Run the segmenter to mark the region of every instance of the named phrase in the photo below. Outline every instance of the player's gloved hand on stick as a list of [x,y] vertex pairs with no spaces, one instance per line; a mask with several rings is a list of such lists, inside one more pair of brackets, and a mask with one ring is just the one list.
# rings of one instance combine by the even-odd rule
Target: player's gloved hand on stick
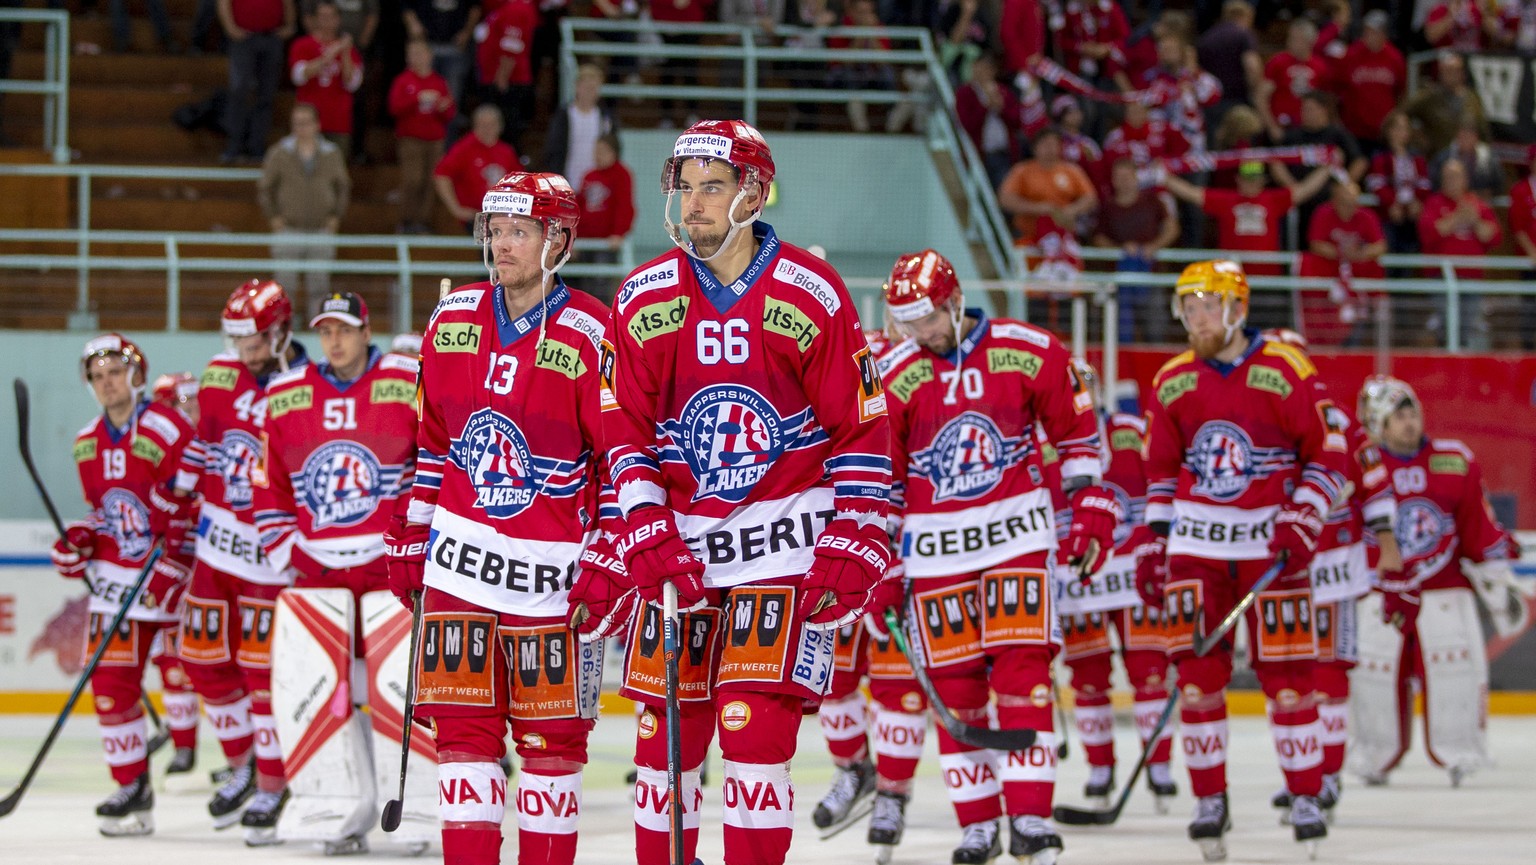
[[1135,547],[1136,563],[1136,587],[1138,595],[1146,606],[1162,609],[1165,602],[1165,589],[1168,578],[1167,538],[1146,527],[1139,527],[1137,531],[1143,535]]
[[568,598],[568,622],[583,640],[593,640],[620,635],[638,603],[638,594],[624,564],[615,551],[613,542],[605,538],[600,538],[584,550],[580,562],[580,572]]
[[430,537],[430,526],[408,522],[403,515],[395,515],[384,535],[389,590],[409,609],[414,607],[413,596],[424,590],[424,572],[427,549]]
[[1392,626],[1403,632],[1407,632],[1414,627],[1421,605],[1421,598],[1419,591],[1390,592],[1383,592],[1383,601],[1382,614],[1384,623]]
[[855,619],[862,611],[871,588],[888,574],[891,556],[883,524],[860,525],[852,519],[836,519],[821,533],[815,546],[813,563],[801,585],[802,595],[797,606],[797,615],[807,626],[823,629],[839,627]]
[[154,563],[149,577],[140,595],[140,602],[144,607],[168,613],[176,613],[190,580],[191,571],[183,564],[163,555]]
[[1275,518],[1274,535],[1268,548],[1277,559],[1284,554],[1286,558],[1285,574],[1293,574],[1306,570],[1314,556],[1324,524],[1323,517],[1313,505],[1291,501],[1283,506]]
[[55,541],[51,551],[51,559],[58,572],[66,578],[76,579],[85,577],[86,567],[94,552],[95,534],[85,523],[71,523],[66,529],[65,536]]
[[1065,558],[1079,579],[1085,582],[1102,567],[1114,547],[1113,535],[1116,527],[1124,517],[1123,510],[1114,495],[1102,486],[1093,485],[1081,488],[1074,493],[1071,502],[1072,521],[1063,548]]
[[624,519],[624,532],[617,541],[616,549],[641,599],[647,602],[661,604],[664,583],[670,582],[677,588],[679,611],[695,610],[706,603],[706,595],[703,583],[704,565],[688,548],[677,527],[674,513],[670,508],[658,505],[648,505],[637,509]]
[[904,563],[896,559],[890,565],[885,576],[870,589],[864,609],[864,620],[872,635],[882,643],[891,638],[887,631],[885,616],[886,610],[894,610],[899,620],[904,618],[908,584],[905,578]]

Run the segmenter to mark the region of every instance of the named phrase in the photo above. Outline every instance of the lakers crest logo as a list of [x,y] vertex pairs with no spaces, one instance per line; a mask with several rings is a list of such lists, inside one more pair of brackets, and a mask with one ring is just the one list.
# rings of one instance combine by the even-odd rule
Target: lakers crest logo
[[1434,551],[1449,532],[1452,526],[1451,520],[1434,502],[1423,498],[1412,498],[1399,503],[1394,531],[1404,560],[1419,558]]
[[465,471],[476,496],[474,506],[493,518],[506,519],[521,513],[533,502],[541,481],[534,468],[534,461],[526,437],[512,420],[488,408],[477,412],[470,417],[461,434],[450,447],[449,459]]
[[107,533],[113,539],[122,555],[130,559],[136,559],[148,553],[153,540],[150,530],[148,509],[136,495],[118,488],[112,488],[103,496],[101,509]]
[[1187,461],[1196,478],[1192,491],[1219,501],[1231,501],[1240,497],[1247,489],[1255,474],[1254,446],[1247,433],[1237,425],[1222,421],[1205,423],[1197,433],[1187,453]]
[[953,499],[968,500],[984,496],[999,484],[1006,466],[1009,444],[996,424],[987,415],[968,410],[945,424],[935,436],[929,448],[912,454],[919,472],[929,478],[933,485],[935,502]]
[[752,487],[762,478],[785,448],[783,422],[769,401],[750,388],[734,385],[725,385],[703,389],[691,399],[680,414],[678,444],[699,486],[694,500],[712,497],[735,503],[743,501]]
[[385,474],[378,459],[368,448],[351,441],[333,441],[315,450],[306,460],[294,483],[296,498],[311,512],[315,529],[359,524],[373,514],[379,498],[385,491]]
[[262,446],[255,436],[243,430],[228,430],[219,446],[220,468],[229,507],[233,510],[240,510],[250,507],[252,500],[252,472],[259,469],[262,451]]

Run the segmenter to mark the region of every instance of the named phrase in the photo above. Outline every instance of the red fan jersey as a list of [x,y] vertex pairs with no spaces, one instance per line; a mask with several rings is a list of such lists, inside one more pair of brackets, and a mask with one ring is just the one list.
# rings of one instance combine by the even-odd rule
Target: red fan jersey
[[615,401],[604,414],[614,483],[625,514],[646,504],[666,504],[677,512],[679,529],[706,567],[705,585],[722,588],[762,579],[806,574],[812,562],[814,543],[825,526],[838,517],[883,525],[887,513],[890,477],[889,433],[880,381],[853,302],[836,271],[804,249],[780,242],[770,226],[758,221],[751,227],[761,247],[743,274],[729,285],[721,284],[705,266],[676,249],[640,267],[625,280],[615,301],[612,394]]
[[532,0],[511,0],[490,14],[485,24],[485,38],[476,46],[476,60],[480,84],[493,84],[502,60],[510,60],[511,68],[508,83],[512,85],[530,85],[533,79],[531,58],[534,33],[540,22],[539,6]]
[[305,76],[304,69],[305,65],[324,56],[331,43],[322,43],[310,34],[295,39],[289,49],[288,62],[290,78],[296,89],[296,102],[313,105],[318,115],[322,133],[351,134],[353,95],[361,86],[364,75],[364,63],[356,47],[346,49],[351,58],[352,74],[346,77],[340,59],[333,59],[327,62],[315,73]]
[[599,491],[594,462],[602,452],[599,415],[600,345],[607,335],[608,313],[598,301],[557,281],[545,302],[514,318],[507,309],[501,288],[486,281],[461,287],[440,301],[423,339],[416,479],[409,508],[409,521],[432,526],[424,584],[488,609],[525,616],[563,617],[586,537],[598,521]]
[[1061,476],[1098,482],[1102,474],[1098,422],[1083,383],[1071,369],[1069,352],[1048,330],[1008,319],[989,320],[978,308],[965,313],[978,321],[951,356],[941,357],[909,340],[886,353],[878,362],[890,401],[893,473],[892,510],[905,512],[900,549],[908,577],[941,577],[973,572],[1056,545],[1051,490],[1039,467],[1035,429],[1038,424],[1059,455]]
[[1249,330],[1250,347],[1232,364],[1201,360],[1188,351],[1170,360],[1154,377],[1146,446],[1148,490],[1147,522],[1171,523],[1168,553],[1231,561],[1268,559],[1273,519],[1282,504],[1290,500],[1309,504],[1326,515],[1343,488],[1343,466],[1349,452],[1346,428],[1332,403],[1319,398],[1315,368],[1305,352],[1287,344],[1265,340]]
[[[89,612],[115,614],[156,542],[150,530],[150,490],[171,482],[185,450],[196,435],[184,415],[174,409],[144,401],[137,406],[127,428],[114,429],[103,414],[78,433],[73,450],[84,498],[91,509],[87,522],[95,533],[94,552],[89,566],[91,595]],[[127,614],[132,620],[171,621],[177,616],[136,603]]]
[[254,486],[255,520],[263,547],[279,571],[286,567],[295,543],[310,559],[329,569],[355,568],[377,560],[384,554],[382,535],[401,495],[409,492],[415,461],[417,360],[371,350],[366,370],[358,380],[342,384],[331,375],[329,364],[310,364],[275,378],[269,383],[262,468]]
[[1403,456],[1381,448],[1382,464],[1390,478],[1397,505],[1395,533],[1404,564],[1401,585],[1388,585],[1387,575],[1383,573],[1383,587],[1394,590],[1469,587],[1468,581],[1461,571],[1459,560],[1464,557],[1474,562],[1505,558],[1508,538],[1487,504],[1479,467],[1471,451],[1462,442],[1452,439],[1426,440],[1415,454]]
[[[260,545],[254,519],[252,477],[260,472],[261,436],[267,413],[266,380],[257,380],[232,352],[214,356],[200,382],[197,440],[184,451],[175,486],[181,490],[200,490],[202,499],[195,556],[215,569],[259,584],[284,585],[288,582],[280,571],[272,567]],[[309,363],[301,347],[294,345],[296,356],[289,366],[291,371]]]

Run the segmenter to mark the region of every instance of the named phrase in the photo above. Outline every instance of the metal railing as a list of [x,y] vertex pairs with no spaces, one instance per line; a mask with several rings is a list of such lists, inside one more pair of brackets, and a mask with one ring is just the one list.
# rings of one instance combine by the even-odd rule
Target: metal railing
[[49,9],[0,8],[0,22],[15,22],[19,24],[40,23],[45,25],[43,79],[37,80],[8,78],[0,80],[0,93],[39,94],[44,96],[43,147],[50,152],[55,163],[63,164],[69,162],[68,123],[70,41],[70,25],[68,11]]

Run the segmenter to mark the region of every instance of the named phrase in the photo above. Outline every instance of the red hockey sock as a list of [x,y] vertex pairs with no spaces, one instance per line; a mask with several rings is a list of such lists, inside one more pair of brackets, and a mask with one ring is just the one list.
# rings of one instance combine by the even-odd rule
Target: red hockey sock
[[577,842],[577,828],[581,809],[582,773],[578,771],[559,774],[533,774],[525,770],[519,777],[516,804],[518,828],[518,865],[570,865],[574,860]]
[[867,732],[868,725],[865,698],[862,692],[856,691],[841,698],[824,700],[818,710],[818,719],[830,753],[836,765],[845,766],[867,758],[869,752]]
[[1319,720],[1317,707],[1309,705],[1304,708],[1289,710],[1274,709],[1271,714],[1270,723],[1280,767],[1285,777],[1287,789],[1293,794],[1315,796],[1320,792],[1323,772],[1322,724]]
[[1080,740],[1089,766],[1111,766],[1115,765],[1113,708],[1107,694],[1098,693],[1091,695],[1080,693],[1073,713]]
[[876,710],[874,721],[874,743],[879,789],[889,792],[907,793],[921,757],[926,737],[927,715],[906,713],[879,706]]
[[502,841],[501,824],[505,814],[507,790],[506,778],[498,764],[473,755],[462,755],[449,752],[440,754],[439,771],[439,812],[442,828],[441,832],[445,865],[496,865],[499,861]]
[[1225,700],[1222,696],[1218,704],[1210,708],[1193,709],[1186,706],[1180,709],[1181,728],[1180,732],[1181,744],[1189,774],[1193,794],[1198,797],[1215,795],[1226,790],[1226,759],[1229,734]]
[[[1028,728],[1037,730],[1037,739],[1028,749],[1007,752],[999,756],[999,773],[1007,815],[1032,815],[1046,817],[1050,815],[1057,768],[1056,739],[1053,710],[1048,699],[1043,706],[1034,705],[1032,699],[1010,696],[999,701],[997,711],[998,723],[1001,728]],[[1016,701],[1030,699],[1028,704],[1018,705]]]
[[176,691],[167,689],[161,695],[166,712],[165,723],[170,732],[173,745],[178,749],[195,749],[197,743],[198,713],[198,696],[190,690]]

